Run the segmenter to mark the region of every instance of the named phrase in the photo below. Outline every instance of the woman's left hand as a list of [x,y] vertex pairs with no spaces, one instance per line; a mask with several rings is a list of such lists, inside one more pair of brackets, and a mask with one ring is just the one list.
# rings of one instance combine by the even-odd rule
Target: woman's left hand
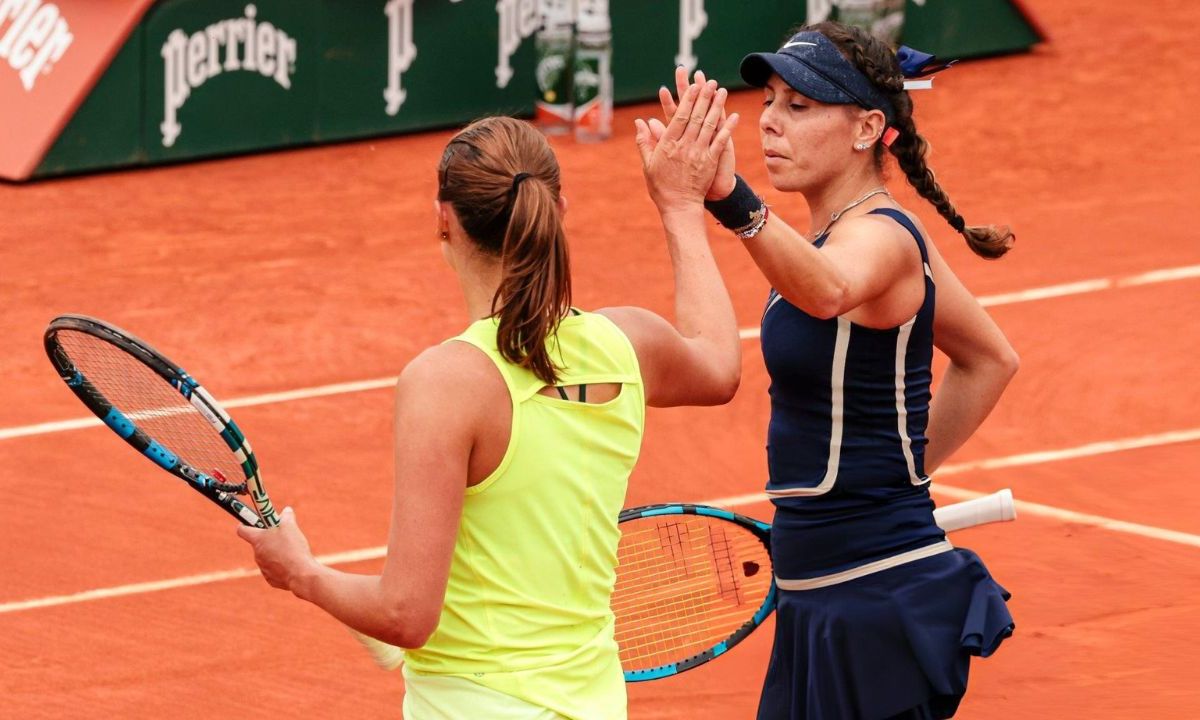
[[718,87],[715,81],[689,86],[667,127],[656,121],[635,120],[637,146],[642,156],[644,173],[649,193],[664,218],[679,211],[686,212],[702,209],[702,203],[712,184],[719,161],[730,141],[730,135],[738,120],[736,113],[722,122],[727,91]]
[[237,527],[238,536],[249,543],[254,548],[255,560],[267,582],[275,588],[293,590],[295,581],[319,565],[311,553],[309,543],[296,522],[294,513],[289,506],[281,512],[279,526],[263,529],[247,526]]
[[[721,200],[727,198],[734,190],[736,183],[736,164],[734,144],[731,140],[725,147],[718,161],[718,165],[711,185],[705,196],[705,200]],[[665,86],[659,89],[659,98],[664,114],[665,121],[669,122],[676,112],[678,107],[675,97],[682,98],[689,86],[688,73],[686,67],[680,66],[675,70],[676,96],[672,96],[671,92]],[[650,127],[657,141],[665,131],[665,125],[651,120]],[[707,82],[703,71],[697,70],[694,76],[695,83],[701,85]],[[722,112],[721,123],[724,124],[728,119]]]

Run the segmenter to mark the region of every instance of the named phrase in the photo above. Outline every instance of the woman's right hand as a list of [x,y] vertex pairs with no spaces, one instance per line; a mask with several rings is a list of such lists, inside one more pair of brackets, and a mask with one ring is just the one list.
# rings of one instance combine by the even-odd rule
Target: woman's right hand
[[[734,143],[729,142],[719,159],[717,168],[712,184],[706,193],[705,200],[715,201],[724,199],[732,193],[736,184],[736,164]],[[665,86],[659,89],[659,98],[664,114],[664,118],[668,121],[673,117],[677,109],[676,97],[682,98],[689,86],[688,71],[682,66],[678,66],[675,72],[676,96],[672,96],[671,92]],[[698,69],[694,76],[696,84],[704,84],[706,80],[704,73]],[[652,121],[651,130],[656,132],[661,125]],[[722,124],[726,119],[722,114]]]
[[699,208],[712,187],[714,178],[727,147],[731,146],[730,137],[739,115],[733,114],[722,122],[727,91],[718,88],[715,81],[691,84],[685,89],[668,125],[655,128],[642,119],[635,120],[637,144],[642,157],[644,174],[651,197],[662,215]]

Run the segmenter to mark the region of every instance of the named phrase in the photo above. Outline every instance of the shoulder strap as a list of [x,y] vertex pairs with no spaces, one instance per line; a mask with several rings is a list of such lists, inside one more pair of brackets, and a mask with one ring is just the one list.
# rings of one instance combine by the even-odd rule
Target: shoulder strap
[[891,218],[906,229],[915,239],[918,246],[923,263],[928,267],[929,261],[928,254],[924,239],[914,224],[904,212],[891,208],[878,208],[867,214],[877,214],[884,215]]

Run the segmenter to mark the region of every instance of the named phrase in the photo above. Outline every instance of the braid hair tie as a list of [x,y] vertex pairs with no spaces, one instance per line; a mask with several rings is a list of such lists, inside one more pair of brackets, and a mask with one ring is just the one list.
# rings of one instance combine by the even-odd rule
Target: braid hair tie
[[951,227],[958,233],[963,233],[966,226],[964,218],[960,215],[955,215],[953,219],[950,222]]

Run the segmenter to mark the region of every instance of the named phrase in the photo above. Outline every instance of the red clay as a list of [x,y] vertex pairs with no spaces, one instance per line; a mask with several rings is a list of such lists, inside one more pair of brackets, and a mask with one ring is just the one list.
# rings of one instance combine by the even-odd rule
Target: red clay
[[[83,410],[55,376],[40,350],[40,331],[59,312],[86,312],[115,322],[155,343],[224,398],[393,375],[420,349],[459,331],[467,321],[454,277],[441,263],[431,209],[436,161],[447,132],[180,166],[0,188],[0,330],[7,348],[0,358],[0,428],[78,417]],[[980,295],[1200,263],[1192,217],[1200,199],[1200,139],[1188,123],[1200,101],[1200,59],[1193,47],[1200,5],[1188,0],[1151,0],[1137,4],[1039,0],[1030,3],[1054,41],[1030,54],[964,64],[938,78],[936,91],[918,95],[919,125],[937,148],[931,164],[968,222],[1009,222],[1019,233],[1015,253],[996,264],[975,259],[927,205],[912,203],[959,275]],[[253,578],[0,615],[0,717],[342,717],[399,716],[400,678],[377,672],[344,631],[322,614]],[[1200,610],[1199,548],[1027,515],[1014,525],[969,530],[955,540],[979,551],[1013,595],[1018,632],[996,657],[977,664],[960,717],[987,720],[1018,718],[1193,718],[1200,715],[1189,636]],[[1023,370],[994,414],[952,464],[1200,427],[1200,335],[1195,331],[1200,279],[996,307],[992,311],[1023,356]],[[250,554],[221,512],[171,482],[100,429],[0,440],[1,603],[251,565]],[[390,498],[390,393],[376,391],[235,410],[255,447],[276,501],[294,505],[318,553],[376,546],[384,543]],[[563,166],[579,306],[637,303],[670,313],[670,273],[653,208],[644,196],[631,119],[656,112],[645,105],[617,112],[617,138],[596,146],[555,140]],[[1193,442],[1013,468],[947,475],[944,484],[983,490],[1008,486],[1031,501],[1200,535],[1195,483],[1200,443]],[[761,490],[767,382],[756,343],[749,341],[742,390],[730,406],[653,412],[628,503],[710,499]],[[771,639],[767,628],[722,659],[672,680],[630,687],[632,718],[751,718]],[[743,327],[756,326],[767,287],[737,242],[714,230],[712,239]],[[768,188],[756,150],[757,93],[745,91],[731,100],[746,120],[736,137],[743,173],[760,189]],[[805,229],[803,203],[769,192],[779,214]],[[766,519],[771,507],[762,503],[741,509]]]

